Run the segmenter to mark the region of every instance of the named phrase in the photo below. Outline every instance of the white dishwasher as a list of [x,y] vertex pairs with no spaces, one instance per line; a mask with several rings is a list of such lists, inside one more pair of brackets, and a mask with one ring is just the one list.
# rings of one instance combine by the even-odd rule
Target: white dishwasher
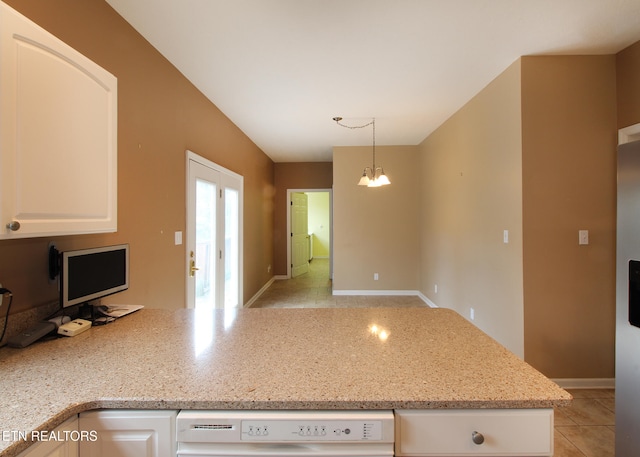
[[217,410],[213,411],[183,410],[178,414],[176,423],[177,445],[177,456],[223,457],[268,456],[295,457],[315,456],[320,457],[346,457],[351,456],[374,457],[394,456],[394,416],[392,411],[234,411]]

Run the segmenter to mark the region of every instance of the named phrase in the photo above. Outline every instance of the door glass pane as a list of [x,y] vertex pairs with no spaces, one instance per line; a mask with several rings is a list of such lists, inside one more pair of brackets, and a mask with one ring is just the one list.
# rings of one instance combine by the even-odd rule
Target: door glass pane
[[216,242],[216,184],[208,181],[197,179],[196,184],[196,247],[195,258],[197,270],[195,276],[195,308],[215,308],[216,286]]
[[239,307],[239,207],[239,193],[236,189],[225,188],[225,243],[224,288],[224,306],[226,309],[231,308]]

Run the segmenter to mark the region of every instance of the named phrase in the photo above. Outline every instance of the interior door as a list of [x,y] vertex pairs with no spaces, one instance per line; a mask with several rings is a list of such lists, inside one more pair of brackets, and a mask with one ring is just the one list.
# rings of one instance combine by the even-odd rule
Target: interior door
[[242,209],[243,181],[242,177],[190,152],[188,156],[187,253],[187,308],[236,308],[242,306]]
[[308,272],[309,268],[309,245],[308,222],[308,196],[304,193],[296,192],[292,193],[291,210],[291,237],[292,269],[291,267],[292,277],[296,277]]

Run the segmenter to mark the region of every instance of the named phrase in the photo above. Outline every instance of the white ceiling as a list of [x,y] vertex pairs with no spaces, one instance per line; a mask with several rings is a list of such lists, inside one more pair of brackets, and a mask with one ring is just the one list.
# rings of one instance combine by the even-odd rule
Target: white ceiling
[[332,146],[371,144],[371,129],[349,130],[336,125],[331,117],[342,116],[345,124],[360,125],[376,117],[376,145],[414,145],[419,143],[520,56],[542,54],[605,54],[617,52],[640,39],[640,0],[105,0],[171,62],[275,162],[332,161]]

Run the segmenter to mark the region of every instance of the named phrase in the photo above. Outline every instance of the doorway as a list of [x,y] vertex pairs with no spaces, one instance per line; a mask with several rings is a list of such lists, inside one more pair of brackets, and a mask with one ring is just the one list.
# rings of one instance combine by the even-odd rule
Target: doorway
[[291,277],[294,278],[307,273],[309,270],[309,263],[311,259],[312,252],[311,245],[311,234],[308,229],[308,195],[302,192],[293,192],[291,198],[291,229],[290,233],[291,241]]
[[212,162],[190,151],[187,151],[187,216],[186,271],[187,307],[201,309],[223,308],[230,309],[241,307],[243,303],[242,290],[242,247],[243,233],[242,212],[243,202],[243,177]]
[[333,229],[332,216],[332,189],[287,189],[287,229],[291,237],[290,241],[287,245],[287,277],[291,278],[299,276],[307,271],[309,263],[314,258],[328,259],[329,265],[329,277],[332,278]]

